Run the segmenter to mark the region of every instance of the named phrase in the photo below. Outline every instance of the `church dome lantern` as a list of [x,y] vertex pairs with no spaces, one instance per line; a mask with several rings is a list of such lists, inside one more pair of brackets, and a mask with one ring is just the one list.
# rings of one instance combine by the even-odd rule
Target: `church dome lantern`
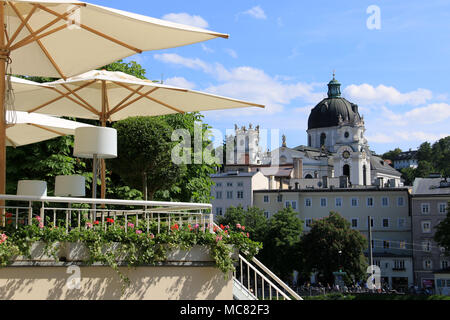
[[357,105],[350,102],[341,96],[341,83],[335,79],[335,75],[332,80],[328,85],[328,97],[322,101],[312,110],[308,123],[308,130],[323,128],[337,127],[343,123],[341,122],[352,123],[356,123],[362,120]]

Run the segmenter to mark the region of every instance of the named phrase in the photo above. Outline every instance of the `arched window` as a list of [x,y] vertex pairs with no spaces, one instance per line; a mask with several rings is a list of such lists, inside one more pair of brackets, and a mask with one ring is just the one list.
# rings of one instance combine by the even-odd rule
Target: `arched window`
[[350,180],[350,166],[348,165],[344,165],[343,170],[343,175],[348,177]]
[[308,135],[308,146],[311,147],[312,147],[312,136],[310,135]]
[[326,143],[327,135],[324,133],[321,134],[320,143],[320,147],[322,147],[326,145]]
[[366,186],[367,186],[367,167],[365,164],[363,167],[363,185]]
[[313,179],[312,175],[310,174],[309,174],[305,176],[305,179]]

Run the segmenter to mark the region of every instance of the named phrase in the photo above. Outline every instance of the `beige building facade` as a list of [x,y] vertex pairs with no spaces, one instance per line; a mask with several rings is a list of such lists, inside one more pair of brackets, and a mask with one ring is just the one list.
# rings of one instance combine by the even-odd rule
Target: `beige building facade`
[[359,231],[367,238],[369,215],[372,220],[372,231],[374,263],[382,269],[382,280],[392,288],[405,290],[413,285],[413,275],[411,225],[411,219],[409,201],[410,201],[409,190],[404,188],[384,189],[374,188],[366,189],[286,190],[276,190],[272,191],[264,190],[254,192],[254,206],[263,209],[268,218],[284,208],[289,207],[298,212],[298,216],[304,221],[304,231],[307,232],[314,220],[329,216],[330,212],[336,212],[343,216],[350,224],[352,228]]

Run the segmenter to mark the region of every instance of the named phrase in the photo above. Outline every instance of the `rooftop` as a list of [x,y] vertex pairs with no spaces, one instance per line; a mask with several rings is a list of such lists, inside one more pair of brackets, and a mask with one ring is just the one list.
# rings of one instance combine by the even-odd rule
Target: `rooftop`
[[412,192],[413,196],[424,195],[450,195],[450,178],[442,179],[444,178],[417,178],[414,183],[413,190]]

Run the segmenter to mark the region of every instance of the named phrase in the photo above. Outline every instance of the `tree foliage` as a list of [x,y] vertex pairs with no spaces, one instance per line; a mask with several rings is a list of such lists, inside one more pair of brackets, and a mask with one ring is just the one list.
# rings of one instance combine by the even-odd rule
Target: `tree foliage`
[[153,200],[156,192],[160,190],[170,188],[172,184],[178,180],[180,176],[185,175],[185,167],[180,166],[173,163],[171,158],[171,154],[174,144],[171,140],[172,128],[165,120],[159,117],[133,117],[116,123],[112,126],[118,131],[118,150],[119,154],[118,158],[109,161],[114,172],[118,174],[128,186],[144,191],[147,187],[148,199]]
[[[450,208],[448,211],[447,218],[443,221],[436,227],[436,231],[434,240],[442,247],[445,248],[446,255],[449,256],[450,254]],[[450,201],[449,203],[449,209],[450,207]]]
[[[450,177],[450,135],[432,144],[428,142],[424,142],[418,149],[417,156],[419,164],[417,169],[407,168],[401,170],[403,177],[407,184],[411,185],[416,178],[427,178],[433,173],[438,173],[446,177]],[[394,161],[393,160],[403,151],[398,148],[384,154],[382,158]]]
[[351,229],[350,223],[337,213],[332,212],[329,217],[314,221],[310,231],[302,236],[301,243],[302,270],[306,273],[318,273],[321,280],[325,283],[334,283],[334,277],[333,273],[342,269],[349,276],[354,276],[356,280],[362,279],[367,269],[366,259],[364,253],[367,243],[366,239],[357,231]]

